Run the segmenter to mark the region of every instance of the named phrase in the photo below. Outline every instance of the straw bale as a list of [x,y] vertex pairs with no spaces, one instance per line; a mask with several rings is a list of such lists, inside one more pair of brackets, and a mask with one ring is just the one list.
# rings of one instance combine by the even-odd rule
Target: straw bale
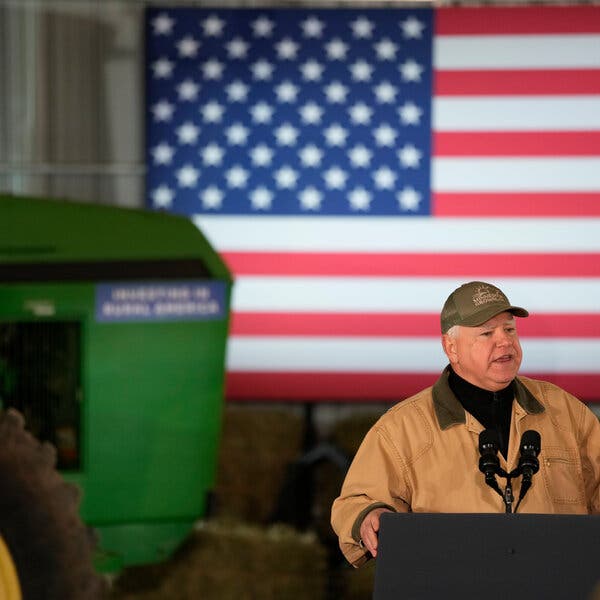
[[287,466],[301,455],[304,430],[304,421],[300,415],[288,410],[278,409],[265,409],[242,406],[229,406],[225,410],[215,491],[215,516],[230,517],[253,523],[266,524],[273,513],[279,492],[282,488]]
[[329,462],[325,462],[316,466],[313,476],[314,478],[314,492],[312,512],[313,522],[313,528],[321,541],[333,551],[337,549],[338,545],[338,539],[333,530],[330,524],[331,510],[332,503],[338,496],[344,479],[345,473],[339,466]]
[[364,600],[372,598],[373,592],[376,560],[371,560],[357,569],[352,567],[347,563],[342,565],[335,571],[333,575],[336,579],[336,597],[340,600]]
[[342,451],[351,458],[353,458],[361,442],[368,431],[382,414],[382,410],[371,410],[373,411],[358,412],[338,421],[333,428],[331,434],[332,442]]
[[117,580],[111,597],[115,600],[190,600],[200,598],[208,600],[278,600],[282,599],[305,600],[324,600],[326,596],[327,576],[327,554],[313,534],[302,534],[288,527],[280,525],[267,528],[236,522],[205,522],[193,533],[182,548],[166,564],[130,569]]

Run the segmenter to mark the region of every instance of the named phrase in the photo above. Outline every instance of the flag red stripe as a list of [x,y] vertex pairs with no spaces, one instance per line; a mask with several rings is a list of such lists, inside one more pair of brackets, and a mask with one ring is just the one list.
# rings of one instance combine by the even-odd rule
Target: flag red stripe
[[472,193],[466,192],[456,193],[434,192],[432,196],[432,213],[437,217],[507,217],[511,216],[530,217],[571,217],[600,216],[600,199],[598,193],[593,192],[573,193],[554,192],[534,193],[496,193],[478,192]]
[[[398,401],[432,385],[439,378],[439,373],[355,373],[291,372],[234,372],[227,373],[226,393],[228,400],[278,400],[308,402],[329,401]],[[600,398],[600,378],[597,373],[581,374],[536,373],[527,376],[552,382],[569,391],[580,399],[597,402]]]
[[224,252],[224,258],[236,275],[309,276],[445,276],[464,276],[477,275],[484,271],[487,276],[571,276],[575,272],[579,276],[600,276],[600,253],[518,253],[380,253],[244,252]]
[[479,157],[492,156],[600,156],[600,131],[584,131],[547,132],[483,131],[476,132],[458,131],[433,133],[433,140],[434,155],[439,156],[474,156]]
[[445,8],[435,11],[435,20],[434,29],[436,35],[474,35],[487,34],[496,35],[543,34],[558,34],[595,33],[600,32],[600,6],[569,6],[567,10],[562,6],[496,7],[492,8],[476,7],[459,7]]
[[[231,334],[235,336],[364,336],[387,337],[438,337],[440,333],[439,315],[430,313],[316,313],[298,312],[291,313],[255,312],[247,312],[243,311],[232,314]],[[518,330],[521,337],[563,338],[593,338],[600,337],[600,314],[559,314],[537,313],[525,319],[518,319]]]
[[543,70],[436,70],[434,80],[434,95],[439,96],[466,96],[489,95],[497,96],[510,95],[524,95],[528,96],[541,95],[559,95],[596,94],[600,93],[600,69],[551,69]]

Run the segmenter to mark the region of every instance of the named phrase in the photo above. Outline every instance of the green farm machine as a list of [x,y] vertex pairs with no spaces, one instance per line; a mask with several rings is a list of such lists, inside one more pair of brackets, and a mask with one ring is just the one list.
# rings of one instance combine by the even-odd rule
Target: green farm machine
[[[60,522],[56,514],[67,510],[69,491],[80,490],[82,496],[73,503],[82,523],[83,535],[96,537],[95,571],[116,571],[128,565],[156,562],[168,557],[190,532],[195,521],[207,514],[216,469],[224,389],[224,370],[232,278],[227,266],[190,219],[165,213],[22,197],[0,197],[0,481],[4,498],[0,500],[0,587],[10,599],[10,566],[14,565],[23,585],[37,535],[61,545],[61,530],[50,534],[43,522]],[[55,460],[60,482],[47,474]],[[33,505],[40,514],[36,525],[31,523]],[[27,512],[18,508],[29,502]]]

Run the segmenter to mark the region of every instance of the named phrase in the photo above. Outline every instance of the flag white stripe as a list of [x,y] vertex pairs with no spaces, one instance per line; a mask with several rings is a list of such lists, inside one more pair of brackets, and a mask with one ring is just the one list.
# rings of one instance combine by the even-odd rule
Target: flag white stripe
[[600,36],[596,34],[585,35],[581,34],[561,34],[557,35],[501,35],[495,36],[485,35],[441,35],[434,38],[434,63],[437,69],[509,69],[596,68],[600,67]]
[[432,190],[437,191],[452,192],[463,191],[486,192],[504,192],[508,191],[523,192],[600,192],[600,158],[572,158],[568,157],[534,158],[525,157],[513,158],[503,158],[499,157],[481,158],[470,157],[460,158],[434,158],[432,165]]
[[194,222],[219,251],[312,252],[447,252],[598,252],[600,248],[600,219],[594,218],[538,218],[534,220],[513,218],[442,218],[371,217],[367,220],[348,217],[285,217],[265,216],[260,219],[250,216],[219,216],[203,215],[194,217]]
[[[438,313],[450,292],[464,282],[466,278],[378,277],[270,277],[244,276],[237,278],[233,290],[233,305],[237,311],[266,312],[400,312]],[[532,313],[595,313],[600,311],[600,278],[493,278],[494,283],[502,289],[514,304],[525,307]],[[600,369],[600,354],[597,358]]]
[[[267,368],[271,371],[362,372],[438,372],[446,363],[439,338],[422,338],[404,339],[312,337],[288,338],[257,336],[231,338],[228,347],[228,367],[234,371],[261,371]],[[600,340],[561,339],[560,343],[549,344],[547,340],[529,338],[522,341],[524,356],[521,372],[559,372],[580,373],[595,372],[599,370]]]
[[460,97],[436,97],[432,104],[432,126],[435,131],[584,131],[600,129],[600,97],[588,95],[576,96],[542,96],[528,97],[522,96]]

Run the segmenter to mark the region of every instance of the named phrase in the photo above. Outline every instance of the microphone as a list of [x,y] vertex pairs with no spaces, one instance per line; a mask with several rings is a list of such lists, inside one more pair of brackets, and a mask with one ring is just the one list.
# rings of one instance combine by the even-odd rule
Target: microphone
[[541,450],[541,438],[539,433],[534,430],[526,430],[522,436],[520,446],[520,456],[517,470],[522,474],[522,479],[519,497],[515,510],[515,513],[518,508],[525,495],[531,486],[533,475],[539,471],[539,463],[538,456]]
[[479,436],[479,451],[481,456],[479,462],[479,468],[481,472],[485,474],[486,480],[490,477],[492,477],[498,472],[500,465],[499,459],[497,455],[499,447],[499,437],[497,431],[490,429],[486,429],[481,432]]
[[503,496],[502,492],[499,487],[495,476],[500,470],[500,463],[497,455],[499,446],[499,437],[497,431],[490,429],[486,429],[481,432],[479,436],[479,450],[480,454],[479,465],[479,469],[485,476],[485,482],[501,496]]
[[537,457],[541,449],[541,438],[539,432],[532,430],[526,430],[521,437],[520,450],[519,468],[523,476],[523,481],[531,481],[533,475],[539,471],[539,461]]

